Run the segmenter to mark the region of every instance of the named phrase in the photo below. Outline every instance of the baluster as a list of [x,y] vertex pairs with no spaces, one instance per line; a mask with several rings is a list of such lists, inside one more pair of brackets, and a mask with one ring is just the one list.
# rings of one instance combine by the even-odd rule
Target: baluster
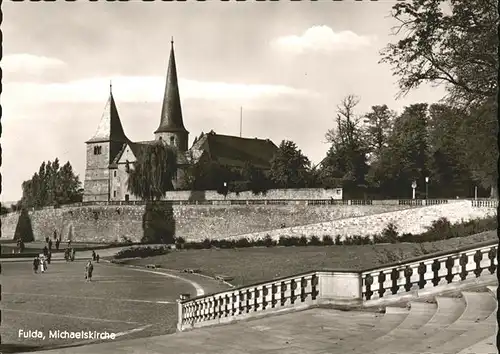
[[266,310],[268,307],[268,300],[267,298],[269,294],[269,286],[267,285],[263,285],[262,288],[262,310]]
[[475,278],[476,278],[475,269],[476,271],[475,252],[474,251],[470,251],[465,253],[466,257],[467,255],[467,263],[466,265],[467,275],[466,279]]
[[248,289],[247,288],[246,295],[246,313],[250,313],[253,308],[253,298],[254,294],[252,290]]
[[245,297],[245,293],[244,292],[240,290],[238,294],[239,300],[238,314],[241,315],[244,313],[245,309],[246,301]]
[[304,300],[311,299],[309,300],[314,300],[312,299],[313,291],[313,275],[309,275],[304,278],[305,280],[304,286],[305,298]]
[[439,280],[438,285],[444,285],[448,283],[446,278],[448,274],[448,269],[447,271],[446,264],[447,258],[439,258],[438,261],[440,265],[440,267],[438,273]]
[[460,278],[461,280],[465,280],[467,277],[467,272],[468,274],[467,267],[468,258],[467,256],[464,252],[463,254],[461,254],[459,259],[459,263],[461,267],[460,274]]
[[391,272],[390,268],[380,272],[379,275],[379,297],[387,296],[391,294],[392,281],[391,276]]
[[482,251],[481,249],[482,256],[479,266],[482,271],[481,270],[481,274],[487,274],[488,272],[488,268],[490,264],[490,260],[488,257],[488,253],[489,249],[483,249]]
[[231,312],[232,316],[235,316],[239,308],[239,301],[238,294],[233,292],[231,295],[232,301],[232,310]]
[[224,313],[224,317],[228,317],[230,314],[231,309],[232,305],[231,303],[232,301],[231,297],[227,294],[224,295],[225,304]]
[[369,300],[373,297],[371,296],[375,293],[370,289],[372,289],[372,285],[378,281],[378,276],[373,276],[370,274],[366,274],[363,278],[363,284],[362,293],[364,296],[364,300]]
[[474,251],[473,260],[475,264],[475,268],[473,271],[474,275],[478,278],[481,274],[483,270],[483,269],[481,266],[482,261],[484,256],[482,250],[477,250],[475,253]]
[[397,268],[393,268],[390,273],[389,279],[390,277],[391,281],[391,286],[390,288],[391,294],[397,294],[399,289],[399,284],[398,284],[400,273]]
[[496,271],[497,265],[497,249],[496,247],[492,247],[488,252],[488,259],[490,260],[490,264],[488,268],[488,271],[492,274]]
[[318,287],[319,281],[319,277],[315,274],[313,274],[311,278],[311,290],[312,294],[311,296],[312,300],[316,300],[318,293],[319,295]]
[[433,286],[437,286],[440,280],[439,273],[441,267],[441,263],[436,259],[432,261],[432,263],[431,268],[433,276],[432,278],[432,282]]
[[294,304],[297,297],[296,295],[297,285],[296,280],[294,279],[291,280],[290,289],[291,292],[290,297],[290,303],[293,304]]
[[261,298],[261,289],[258,287],[257,286],[254,290],[254,312],[259,311],[261,310],[260,306]]
[[224,313],[224,298],[221,296],[219,296],[219,302],[218,317],[219,319],[223,317]]
[[405,271],[406,273],[406,268],[399,268],[397,269],[398,275],[397,285],[398,287],[397,294],[406,292],[406,287],[405,289],[406,282],[406,278]]
[[290,281],[288,280],[281,282],[281,294],[280,298],[281,302],[281,306],[285,306],[287,305],[287,301],[290,297]]
[[276,307],[280,307],[281,305],[282,285],[283,283],[281,282],[279,282],[275,284],[273,298],[273,308]]

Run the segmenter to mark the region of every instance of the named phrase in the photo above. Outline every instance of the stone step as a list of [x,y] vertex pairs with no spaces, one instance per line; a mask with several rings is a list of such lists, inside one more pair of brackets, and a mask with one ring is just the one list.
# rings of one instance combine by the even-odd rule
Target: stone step
[[496,335],[492,335],[487,338],[475,344],[464,349],[457,353],[458,354],[497,354],[498,350],[496,344]]
[[[400,354],[410,354],[433,353],[445,354],[436,349],[447,343],[454,341],[465,333],[465,334],[477,327],[480,322],[485,320],[496,311],[497,304],[495,300],[489,293],[483,292],[467,292],[462,292],[466,305],[464,312],[457,320],[448,326],[440,330],[436,328],[433,334],[424,341],[414,344],[410,347],[406,347],[399,351]],[[466,342],[461,349],[468,346]]]
[[371,354],[398,354],[407,348],[427,340],[427,338],[456,321],[464,312],[466,305],[463,298],[458,298],[436,297],[437,308],[433,316],[423,326],[409,334],[406,338],[388,343],[384,346],[374,351],[370,351]]

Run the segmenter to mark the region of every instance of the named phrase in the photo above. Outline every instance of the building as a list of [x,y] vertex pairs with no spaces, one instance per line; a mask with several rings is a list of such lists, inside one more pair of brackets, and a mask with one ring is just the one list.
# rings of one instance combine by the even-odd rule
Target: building
[[224,165],[235,167],[242,167],[247,161],[259,168],[266,169],[270,167],[270,161],[277,149],[276,145],[268,139],[253,139],[217,134],[212,131],[206,134],[202,133],[194,142],[192,147],[188,150],[188,140],[189,134],[184,125],[178,83],[174,49],[172,40],[165,88],[159,125],[155,132],[153,140],[134,142],[127,138],[122,125],[110,84],[110,94],[95,135],[86,142],[86,166],[83,201],[123,201],[138,199],[127,191],[128,172],[127,165],[132,164],[143,148],[149,144],[162,141],[177,150],[178,178],[182,176],[183,167],[201,160],[216,161]]

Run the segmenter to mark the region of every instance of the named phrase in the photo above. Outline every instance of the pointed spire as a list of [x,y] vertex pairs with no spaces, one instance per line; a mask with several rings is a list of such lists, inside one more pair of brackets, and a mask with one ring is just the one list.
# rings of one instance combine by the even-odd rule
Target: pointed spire
[[110,81],[110,92],[109,97],[104,109],[101,119],[96,132],[93,138],[86,142],[88,143],[95,142],[105,142],[109,141],[120,142],[129,142],[124,132],[113,95],[112,94],[112,86]]
[[155,133],[168,132],[173,132],[186,131],[183,121],[179,91],[175,57],[173,43],[173,36],[171,42],[171,48],[164,95],[162,107],[160,124]]

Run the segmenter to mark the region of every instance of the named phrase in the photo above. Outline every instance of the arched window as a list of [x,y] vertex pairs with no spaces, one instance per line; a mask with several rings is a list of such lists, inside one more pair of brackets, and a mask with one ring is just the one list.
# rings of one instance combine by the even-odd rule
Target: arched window
[[175,137],[173,136],[171,137],[170,138],[170,144],[173,146],[175,146]]

